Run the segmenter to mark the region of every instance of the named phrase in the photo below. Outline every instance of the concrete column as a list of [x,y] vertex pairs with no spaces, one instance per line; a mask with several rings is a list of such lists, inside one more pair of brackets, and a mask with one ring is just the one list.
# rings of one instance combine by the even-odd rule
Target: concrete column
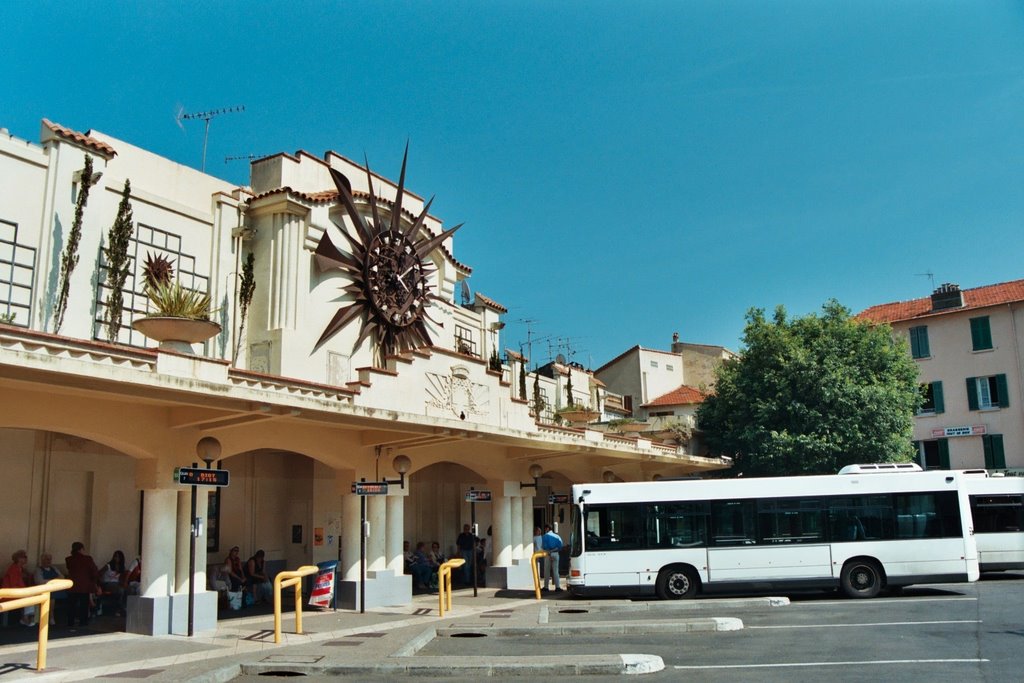
[[177,508],[177,491],[172,489],[155,489],[146,491],[144,501],[142,551],[142,565],[140,594],[145,597],[165,597],[171,594],[175,569],[175,559]]
[[522,517],[522,508],[523,500],[521,496],[512,496],[511,501],[510,535],[511,539],[511,556],[512,560],[518,560],[523,558],[523,551],[522,524],[518,522]]
[[[533,514],[533,494],[531,493],[522,497],[522,516],[521,521],[524,549],[524,558],[529,559],[536,550],[533,546],[533,531],[534,527]],[[532,488],[527,490],[532,492]]]
[[493,512],[492,565],[496,567],[507,567],[511,565],[512,554],[511,543],[511,496],[504,495],[494,497]]
[[189,571],[190,537],[191,526],[190,513],[191,491],[187,488],[177,492],[176,536],[175,565],[175,571],[172,592],[181,593],[188,593]]
[[408,491],[390,485],[389,492],[386,498],[386,568],[392,570],[396,576],[401,576],[404,572],[404,557],[403,552],[404,530],[404,498]]
[[353,494],[342,495],[342,504],[341,535],[338,540],[341,545],[341,566],[339,572],[342,579],[348,581],[358,581],[360,577],[360,497]]
[[367,518],[370,528],[370,534],[367,540],[367,571],[382,571],[386,568],[385,553],[387,526],[386,502],[384,496],[374,495],[376,496],[367,496]]

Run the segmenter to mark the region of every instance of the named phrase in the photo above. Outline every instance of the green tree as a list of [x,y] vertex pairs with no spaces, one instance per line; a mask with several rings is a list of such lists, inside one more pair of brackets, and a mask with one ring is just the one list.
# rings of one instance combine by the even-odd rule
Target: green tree
[[520,361],[519,384],[519,395],[520,399],[525,401],[527,399],[526,380],[526,372],[525,361],[521,359]]
[[60,282],[55,307],[55,319],[54,334],[59,333],[65,315],[70,289],[70,277],[79,260],[78,247],[81,237],[84,209],[87,203],[92,182],[93,168],[92,156],[86,154],[84,161],[84,167],[81,173],[80,185],[77,196],[73,221],[61,262]]
[[852,318],[848,310],[832,299],[822,306],[822,314],[789,319],[781,305],[769,321],[761,308],[749,310],[743,339],[744,351],[738,359],[727,361],[719,368],[714,391],[699,408],[697,416],[705,444],[715,453],[734,457],[734,473],[759,476],[836,473],[843,465],[859,462],[903,462],[912,458],[912,416],[922,400],[916,367],[903,340],[894,338],[890,326],[869,324]]
[[126,179],[115,219],[108,233],[108,245],[106,249],[107,269],[107,283],[110,291],[107,296],[105,318],[107,326],[107,337],[110,342],[116,342],[121,325],[123,308],[123,288],[129,273],[128,249],[133,231],[133,212],[130,200],[130,181]]
[[248,312],[255,290],[254,264],[255,260],[254,254],[250,252],[247,257],[244,263],[240,280],[238,296],[240,319],[234,355],[235,361],[237,361]]

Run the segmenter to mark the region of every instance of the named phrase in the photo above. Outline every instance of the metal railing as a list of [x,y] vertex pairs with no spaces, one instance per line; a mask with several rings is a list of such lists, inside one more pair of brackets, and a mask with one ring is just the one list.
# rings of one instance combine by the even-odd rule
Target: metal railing
[[445,611],[446,605],[449,612],[452,608],[452,569],[462,567],[465,563],[465,558],[456,558],[442,563],[438,568],[439,610],[439,616],[443,618]]
[[70,579],[53,579],[44,584],[22,588],[8,588],[0,589],[0,612],[6,612],[21,608],[38,605],[38,638],[36,670],[41,671],[46,668],[46,658],[51,601],[51,593],[55,591],[68,590],[74,585]]
[[534,552],[531,557],[532,574],[534,579],[535,595],[537,600],[541,600],[541,580],[540,573],[538,569],[538,560],[546,558],[549,556],[549,551],[540,550]]
[[279,572],[274,579],[274,643],[278,645],[281,641],[281,617],[282,589],[294,586],[295,606],[295,634],[302,634],[302,599],[301,586],[303,577],[317,573],[319,570],[317,566],[305,565],[296,570]]

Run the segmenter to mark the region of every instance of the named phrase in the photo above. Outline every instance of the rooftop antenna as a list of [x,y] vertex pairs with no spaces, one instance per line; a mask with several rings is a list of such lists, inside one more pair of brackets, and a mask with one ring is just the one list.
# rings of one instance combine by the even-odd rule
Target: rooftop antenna
[[255,159],[260,159],[264,158],[270,155],[260,155],[251,153],[244,155],[228,156],[224,157],[224,163],[226,164],[230,162],[241,160],[246,160],[251,161]]
[[929,278],[931,291],[935,291],[934,278],[934,273],[929,270],[927,272],[915,274],[915,276],[921,276]]
[[179,109],[176,119],[179,126],[183,128],[180,121],[202,119],[205,123],[204,141],[202,163],[202,170],[205,174],[205,167],[207,152],[207,147],[210,122],[214,117],[228,113],[243,112],[245,109],[244,105],[218,109],[201,112],[189,113],[185,112],[183,108]]

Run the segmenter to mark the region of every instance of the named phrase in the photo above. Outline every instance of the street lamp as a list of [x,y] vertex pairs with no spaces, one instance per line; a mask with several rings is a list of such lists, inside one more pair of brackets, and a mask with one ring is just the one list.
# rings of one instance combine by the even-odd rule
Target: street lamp
[[209,469],[213,461],[219,459],[222,451],[221,445],[218,439],[207,435],[198,441],[196,447],[196,453],[200,459],[204,461]]
[[603,482],[610,483],[615,482],[617,477],[611,470],[605,470],[602,475]]
[[536,490],[538,486],[538,481],[543,472],[543,468],[538,464],[532,464],[528,470],[529,476],[533,478],[533,483],[526,483],[520,482],[520,488],[532,487]]

